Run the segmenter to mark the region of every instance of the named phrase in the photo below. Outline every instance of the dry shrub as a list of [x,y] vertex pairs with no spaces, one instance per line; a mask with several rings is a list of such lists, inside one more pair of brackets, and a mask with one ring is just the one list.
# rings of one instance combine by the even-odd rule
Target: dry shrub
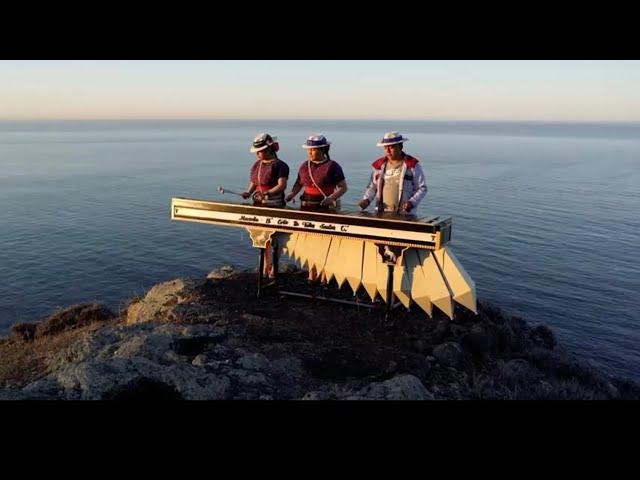
[[57,312],[38,325],[35,334],[38,337],[43,337],[56,335],[62,332],[79,328],[98,322],[102,322],[114,319],[116,316],[111,310],[101,305],[94,303],[88,303],[74,305]]
[[25,322],[15,324],[11,327],[11,331],[13,335],[24,342],[29,342],[34,340],[36,335],[36,331],[38,324],[34,323]]

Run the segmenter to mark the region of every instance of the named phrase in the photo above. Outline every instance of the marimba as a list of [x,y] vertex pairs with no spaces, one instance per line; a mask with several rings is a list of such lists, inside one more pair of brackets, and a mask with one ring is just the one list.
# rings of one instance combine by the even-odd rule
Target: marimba
[[[315,268],[318,273],[324,272],[328,282],[334,278],[340,288],[346,281],[355,294],[362,286],[373,302],[378,296],[390,307],[396,299],[408,309],[413,302],[431,317],[434,305],[452,319],[455,302],[477,313],[474,283],[447,245],[451,240],[452,217],[427,217],[421,218],[392,214],[374,214],[366,212],[332,211],[308,211],[289,208],[268,208],[243,204],[225,203],[174,197],[171,202],[171,219],[246,228],[255,247],[261,249],[258,294],[260,290],[264,252],[269,240],[276,246],[276,253],[284,253],[304,267]],[[273,263],[277,268],[277,255]]]

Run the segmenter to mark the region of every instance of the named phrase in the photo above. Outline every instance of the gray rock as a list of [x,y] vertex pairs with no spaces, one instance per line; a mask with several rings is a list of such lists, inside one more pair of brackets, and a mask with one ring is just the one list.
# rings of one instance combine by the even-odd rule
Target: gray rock
[[108,361],[119,358],[125,359],[142,358],[164,365],[183,362],[193,356],[190,351],[210,348],[210,344],[221,341],[225,336],[224,330],[218,327],[203,325],[188,327],[166,324],[148,323],[112,328],[103,328],[92,335],[84,337],[67,348],[51,356],[48,360],[48,365],[51,370],[55,371],[71,363],[94,360]]
[[226,328],[220,326],[200,325],[190,325],[182,328],[179,332],[181,336],[189,338],[196,337],[208,337],[212,340],[222,340],[226,335]]
[[251,353],[253,354],[248,354],[241,357],[236,361],[237,365],[243,369],[248,370],[261,371],[265,371],[269,370],[270,364],[269,360],[263,355],[259,353]]
[[239,369],[231,369],[228,373],[230,377],[234,378],[241,385],[254,387],[259,386],[264,386],[268,383],[268,379],[263,373],[259,372],[250,371]]
[[121,358],[125,359],[137,357],[145,358],[155,362],[162,362],[163,360],[174,361],[174,357],[170,356],[166,357],[168,353],[176,353],[171,350],[173,339],[171,335],[159,333],[141,333],[124,339],[118,343],[117,348],[112,354],[112,358]]
[[375,382],[370,384],[359,391],[354,395],[348,396],[346,400],[435,400],[433,394],[429,392],[419,379],[412,375],[406,374],[397,376],[383,382]]
[[153,322],[120,327],[104,328],[85,337],[48,359],[48,365],[52,375],[49,387],[42,385],[30,385],[31,389],[43,398],[48,397],[56,385],[58,398],[81,399],[93,399],[112,398],[120,394],[127,394],[127,398],[138,395],[149,395],[149,386],[165,386],[167,391],[175,391],[179,398],[192,399],[220,399],[229,397],[230,380],[223,375],[217,375],[189,362],[191,357],[179,354],[174,348],[182,341],[200,341],[211,337],[197,335],[212,334],[214,339],[221,334],[221,328],[210,326],[185,327],[180,325],[159,325]]
[[272,374],[279,378],[280,381],[291,382],[298,382],[305,377],[306,372],[301,361],[297,357],[291,356],[287,356],[271,361],[271,368]]
[[190,357],[186,355],[181,355],[172,350],[170,350],[164,353],[164,360],[169,363],[178,363],[187,362],[192,363],[191,361],[191,357]]
[[[157,382],[175,390],[181,398],[197,400],[214,399],[222,399],[226,398],[230,385],[229,379],[223,376],[204,373],[199,369],[188,364],[163,366],[143,358],[127,359],[117,358],[110,361],[83,362],[79,364],[72,364],[55,374],[56,379],[64,390],[64,398],[72,399],[76,398],[94,400],[106,398],[113,398],[114,392],[120,392],[128,386],[134,385],[142,379]],[[131,396],[135,396],[135,392],[131,392]]]
[[223,266],[217,269],[212,270],[206,277],[208,279],[223,279],[227,278],[231,276],[235,273],[235,267],[231,265],[226,265],[228,266]]
[[119,347],[119,343],[123,337],[119,329],[109,328],[104,328],[92,334],[83,336],[77,341],[65,348],[50,354],[46,359],[47,365],[50,371],[56,371],[67,366],[68,364],[81,362],[96,359],[105,359],[112,358],[113,354]]
[[111,390],[132,381],[140,375],[134,369],[127,364],[128,360],[122,359],[118,359],[110,361],[88,361],[80,363],[72,363],[54,373],[55,378],[63,390],[63,398],[70,399],[77,399],[100,400]]
[[269,319],[264,317],[248,313],[241,314],[241,318],[247,320],[251,322],[257,322],[261,323],[265,322],[269,322]]
[[28,385],[23,389],[23,393],[34,399],[55,399],[59,398],[63,392],[63,388],[59,383],[54,376],[51,375],[34,382]]
[[22,389],[0,389],[0,401],[12,401],[35,400],[54,400],[58,398],[57,396],[53,396],[47,393],[41,392],[37,390],[31,391],[26,390]]
[[329,400],[331,397],[330,393],[325,391],[312,391],[305,393],[305,395],[300,399],[305,400]]
[[[191,363],[196,366],[205,367],[209,369],[224,372],[229,372],[232,368],[232,363],[230,359],[222,360],[216,360],[206,359],[205,356],[200,355]],[[204,361],[202,360],[203,356],[205,359]]]
[[127,313],[126,324],[132,324],[154,320],[166,320],[167,315],[172,312],[173,308],[178,304],[185,302],[203,282],[192,279],[185,279],[179,278],[156,285],[149,291],[143,299],[129,306]]
[[454,342],[446,342],[433,348],[433,355],[438,361],[444,365],[456,368],[462,366],[464,359],[463,353],[460,345]]
[[208,355],[206,354],[200,354],[193,358],[193,359],[191,363],[195,366],[200,367],[204,367],[208,365],[211,361],[208,357]]
[[212,309],[210,306],[197,304],[192,302],[188,302],[184,303],[178,304],[167,313],[166,318],[171,321],[178,323],[212,323],[224,317],[227,313],[216,309]]
[[208,373],[201,374],[199,369],[190,365],[184,367],[175,365],[159,371],[158,378],[169,385],[173,385],[183,398],[189,400],[218,400],[230,398],[231,382],[227,376]]

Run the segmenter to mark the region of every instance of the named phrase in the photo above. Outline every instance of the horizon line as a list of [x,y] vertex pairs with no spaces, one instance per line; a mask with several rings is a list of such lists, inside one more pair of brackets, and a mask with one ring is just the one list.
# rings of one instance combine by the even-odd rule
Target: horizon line
[[0,118],[0,122],[98,122],[102,121],[109,122],[134,122],[157,121],[164,122],[187,121],[228,121],[251,122],[287,122],[291,121],[328,122],[416,122],[450,123],[454,122],[465,123],[529,123],[533,124],[542,123],[575,124],[640,124],[640,120],[571,120],[549,119],[484,119],[462,118],[449,119],[415,118],[340,118],[246,118],[230,117],[226,118],[214,117],[159,117],[119,118],[115,117],[101,118],[55,118]]

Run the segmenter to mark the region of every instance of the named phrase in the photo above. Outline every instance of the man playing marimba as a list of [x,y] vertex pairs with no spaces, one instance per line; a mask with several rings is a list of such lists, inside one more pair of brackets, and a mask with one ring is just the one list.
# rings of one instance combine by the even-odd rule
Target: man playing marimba
[[377,212],[389,212],[407,214],[415,210],[427,192],[426,180],[423,171],[416,158],[403,152],[403,143],[409,140],[397,131],[386,133],[377,146],[384,147],[385,155],[372,163],[373,171],[368,185],[359,204],[362,209],[366,209],[370,204],[373,198],[377,199],[376,208]]

